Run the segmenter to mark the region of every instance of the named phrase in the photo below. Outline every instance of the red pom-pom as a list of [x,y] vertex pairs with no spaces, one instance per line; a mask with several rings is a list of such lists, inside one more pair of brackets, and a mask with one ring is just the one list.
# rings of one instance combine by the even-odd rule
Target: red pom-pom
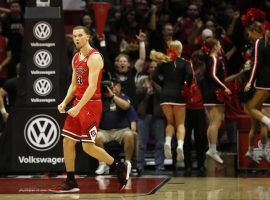
[[211,53],[210,52],[210,48],[208,48],[204,43],[201,48],[203,51],[204,52],[207,54]]
[[190,87],[188,85],[186,81],[185,80],[183,87],[181,91],[181,95],[185,98],[183,99],[187,99],[191,98],[192,95],[190,91]]
[[216,96],[219,101],[225,103],[230,103],[232,98],[232,96],[227,93],[226,93],[224,89],[219,89],[217,90],[216,91]]
[[262,34],[266,34],[264,33],[268,30],[270,30],[270,22],[266,21],[263,23]]
[[245,26],[245,27],[250,25],[254,23],[255,21],[259,21],[263,22],[265,19],[265,12],[257,8],[250,8],[245,15],[244,14],[241,18],[243,26]]
[[167,56],[171,59],[169,60],[173,60],[172,61],[176,59],[176,57],[180,56],[179,55],[179,51],[178,50],[174,50],[168,49],[166,51]]

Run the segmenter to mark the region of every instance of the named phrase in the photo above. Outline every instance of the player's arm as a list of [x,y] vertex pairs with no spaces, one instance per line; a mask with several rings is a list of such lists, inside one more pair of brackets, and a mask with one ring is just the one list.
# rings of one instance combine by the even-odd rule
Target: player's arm
[[77,105],[68,111],[69,114],[74,117],[78,114],[83,106],[91,99],[95,92],[97,88],[97,85],[100,72],[102,70],[103,66],[103,62],[102,58],[100,54],[99,54],[96,53],[91,55],[90,59],[88,59],[87,63],[89,70],[88,82],[89,84],[81,99]]

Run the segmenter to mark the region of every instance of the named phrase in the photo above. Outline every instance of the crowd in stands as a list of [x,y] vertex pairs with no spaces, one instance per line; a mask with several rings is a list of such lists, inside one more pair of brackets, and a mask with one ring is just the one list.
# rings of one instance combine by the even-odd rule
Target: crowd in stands
[[[174,138],[177,144],[177,161],[184,162],[186,175],[190,175],[192,168],[191,152],[194,145],[197,155],[198,175],[205,175],[205,155],[210,156],[218,162],[223,163],[217,151],[219,127],[223,124],[227,133],[228,139],[232,146],[236,144],[237,125],[234,119],[244,114],[244,110],[239,100],[234,100],[233,105],[225,105],[225,110],[217,107],[206,108],[203,103],[204,97],[195,105],[186,101],[174,103],[170,98],[169,107],[166,103],[168,96],[164,97],[164,87],[178,89],[170,85],[165,80],[171,81],[181,76],[182,85],[180,89],[170,91],[175,95],[181,96],[181,91],[186,80],[190,84],[195,81],[200,82],[204,79],[202,70],[207,67],[208,63],[200,62],[199,50],[206,48],[212,50],[213,46],[207,46],[205,42],[210,38],[215,40],[220,45],[223,69],[226,76],[223,81],[228,93],[233,92],[228,85],[244,84],[246,72],[251,69],[245,66],[246,60],[253,56],[251,52],[254,46],[249,39],[241,20],[241,16],[251,7],[256,7],[265,11],[267,20],[270,7],[270,1],[266,0],[259,1],[247,0],[249,1],[214,0],[123,0],[121,1],[106,1],[111,3],[104,34],[103,36],[96,34],[95,21],[91,1],[86,1],[86,5],[77,24],[88,27],[92,37],[92,45],[100,51],[104,58],[103,93],[103,113],[100,126],[100,130],[97,140],[97,145],[103,147],[105,143],[113,140],[124,144],[125,161],[132,162],[134,155],[136,159],[133,167],[142,172],[146,164],[145,158],[149,139],[154,140],[154,157],[156,170],[160,172],[164,171],[164,163],[165,157],[171,159],[171,143]],[[5,12],[1,15],[0,32],[0,89],[0,95],[11,107],[15,100],[7,101],[7,96],[13,99],[15,90],[9,92],[6,85],[12,78],[17,77],[16,66],[20,63],[23,37],[24,17],[20,1],[8,1],[9,12]],[[174,68],[161,59],[150,55],[153,51],[172,59],[168,53],[171,42],[181,41],[178,46],[179,58]],[[71,71],[71,60],[76,50],[72,42],[72,36],[66,35],[67,57],[70,65],[66,70]],[[96,174],[102,174],[108,171],[108,166],[101,162]],[[186,66],[187,77],[183,75],[184,69],[180,70],[180,65],[190,65],[191,60],[194,67]],[[2,110],[0,97],[0,108],[5,122],[8,110]],[[232,80],[225,78],[234,76]],[[193,144],[193,134],[195,139]]]

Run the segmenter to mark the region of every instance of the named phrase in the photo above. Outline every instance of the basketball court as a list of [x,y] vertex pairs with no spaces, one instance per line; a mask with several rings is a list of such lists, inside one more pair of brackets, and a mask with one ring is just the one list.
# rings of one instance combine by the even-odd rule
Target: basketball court
[[206,177],[202,178],[194,177],[187,178],[183,177],[153,176],[132,177],[124,190],[119,191],[119,185],[115,177],[107,176],[99,176],[95,177],[79,176],[77,178],[79,186],[81,190],[80,193],[66,194],[54,194],[47,192],[50,187],[58,184],[64,180],[64,176],[51,177],[45,176],[11,176],[0,179],[0,200],[12,199],[52,199],[56,200],[63,199],[125,199],[134,200],[132,199],[162,200],[172,200],[176,199],[187,200],[203,199],[207,200],[250,199],[261,199],[263,200],[270,199],[270,182],[269,178],[251,178],[243,177],[239,178],[213,177]]

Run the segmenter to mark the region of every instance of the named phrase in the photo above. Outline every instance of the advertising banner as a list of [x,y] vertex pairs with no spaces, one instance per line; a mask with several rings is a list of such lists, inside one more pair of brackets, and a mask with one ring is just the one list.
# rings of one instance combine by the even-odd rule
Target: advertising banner
[[42,7],[32,8],[26,7],[25,22],[25,34],[24,38],[21,64],[21,68],[18,91],[17,106],[46,107],[56,106],[62,99],[67,87],[67,74],[68,68],[66,61],[65,40],[62,20],[60,16],[60,7]]
[[[63,154],[63,138],[61,135],[61,131],[66,115],[67,114],[60,114],[56,108],[14,108],[11,112],[11,117],[8,123],[8,133],[17,133],[15,134],[7,135],[8,140],[7,141],[6,152],[8,152],[8,157],[10,161],[8,169],[9,172],[64,172],[65,170]],[[76,172],[84,172],[93,173],[97,166],[97,161],[86,154],[82,150],[81,145],[78,144],[77,148],[76,167]]]

